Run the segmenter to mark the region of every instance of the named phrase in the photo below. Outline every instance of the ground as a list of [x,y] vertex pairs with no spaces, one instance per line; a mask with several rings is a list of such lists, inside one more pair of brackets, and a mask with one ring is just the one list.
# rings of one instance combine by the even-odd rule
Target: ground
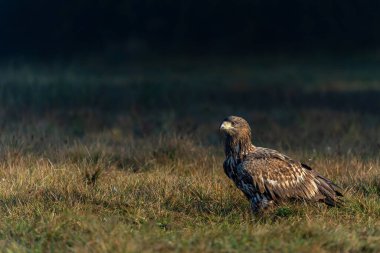
[[[316,55],[307,57],[265,56],[190,58],[168,57],[142,60],[94,58],[71,61],[28,61],[21,59],[2,61],[0,71],[0,142],[0,209],[0,249],[5,252],[275,252],[380,252],[380,77],[378,55],[367,56],[323,57]],[[341,208],[329,208],[321,204],[295,203],[284,204],[260,216],[251,214],[248,202],[224,174],[222,164],[224,159],[222,141],[217,129],[224,117],[231,114],[243,116],[252,124],[254,144],[274,148],[306,163],[345,188],[346,204]]]

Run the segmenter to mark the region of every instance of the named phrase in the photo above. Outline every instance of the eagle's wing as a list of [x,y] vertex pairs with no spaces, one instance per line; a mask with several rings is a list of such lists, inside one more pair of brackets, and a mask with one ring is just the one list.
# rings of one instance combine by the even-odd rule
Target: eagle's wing
[[[323,200],[327,197],[320,190],[320,184],[324,182],[319,182],[317,178],[318,174],[316,173],[308,167],[304,167],[301,163],[294,161],[288,157],[274,150],[263,148],[256,148],[256,150],[246,156],[241,166],[245,170],[251,175],[253,183],[258,190],[263,194],[265,193],[270,196],[273,200],[280,200],[290,198]],[[333,190],[327,185],[323,185],[329,192]]]

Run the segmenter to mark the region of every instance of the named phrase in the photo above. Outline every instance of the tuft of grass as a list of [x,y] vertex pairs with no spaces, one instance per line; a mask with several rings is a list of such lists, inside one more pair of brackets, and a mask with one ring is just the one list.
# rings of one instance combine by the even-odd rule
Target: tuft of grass
[[98,168],[97,168],[92,172],[88,171],[85,171],[84,179],[85,183],[89,184],[90,185],[95,186],[95,185],[99,178],[102,172],[102,169]]
[[278,208],[275,212],[275,215],[279,217],[283,217],[282,218],[293,216],[295,214],[293,210],[287,207],[282,207]]

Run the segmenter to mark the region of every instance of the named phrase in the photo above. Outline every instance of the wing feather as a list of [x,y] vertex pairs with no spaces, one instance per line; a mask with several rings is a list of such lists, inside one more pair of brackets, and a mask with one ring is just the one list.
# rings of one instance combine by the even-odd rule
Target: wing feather
[[274,150],[262,148],[257,148],[255,151],[248,155],[246,157],[241,165],[252,177],[253,183],[262,194],[266,193],[272,197],[272,199],[276,200],[291,198],[295,198],[310,199],[318,197],[319,193],[318,187],[315,181],[315,175],[302,167],[301,163],[294,161],[288,157]]

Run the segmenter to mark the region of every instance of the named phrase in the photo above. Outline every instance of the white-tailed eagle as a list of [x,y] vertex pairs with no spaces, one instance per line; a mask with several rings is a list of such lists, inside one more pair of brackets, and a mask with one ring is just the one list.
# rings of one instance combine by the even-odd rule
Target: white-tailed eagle
[[308,166],[292,159],[285,155],[275,150],[254,146],[251,141],[251,130],[247,121],[240,117],[234,116],[228,116],[221,125],[220,129],[225,135],[225,151],[226,159],[223,165],[226,174],[244,194],[250,202],[253,212],[257,212],[267,207],[273,203],[280,203],[287,200],[295,199],[316,201],[320,201],[330,206],[339,206],[342,202],[342,189],[335,184],[330,180],[324,177]]

